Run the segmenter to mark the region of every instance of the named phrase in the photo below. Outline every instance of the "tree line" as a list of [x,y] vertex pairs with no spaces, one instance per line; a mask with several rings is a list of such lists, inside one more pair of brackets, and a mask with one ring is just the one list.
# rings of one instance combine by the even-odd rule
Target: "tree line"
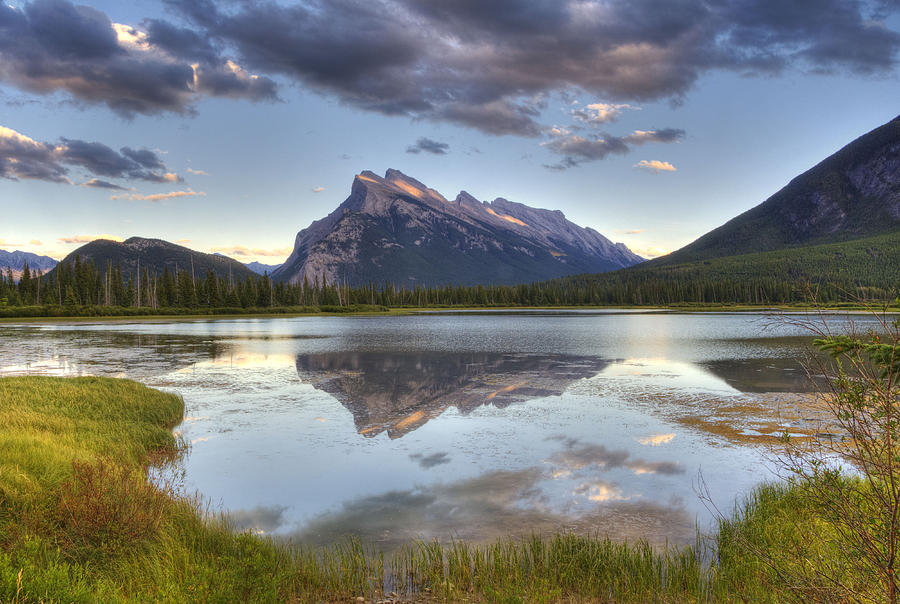
[[599,275],[583,275],[521,285],[487,285],[397,286],[391,283],[350,286],[318,279],[296,283],[275,282],[266,274],[240,280],[218,276],[211,270],[198,277],[188,270],[125,270],[109,262],[101,266],[76,256],[45,275],[26,266],[17,282],[10,270],[0,277],[0,307],[43,307],[56,310],[93,308],[103,315],[103,309],[120,308],[152,311],[189,309],[195,312],[205,309],[283,309],[301,307],[348,308],[362,306],[392,307],[517,306],[648,306],[744,304],[753,305],[802,303],[808,301],[812,291],[819,303],[836,303],[862,300],[889,301],[897,297],[896,287],[865,284],[846,276],[808,281],[768,275],[726,277],[721,275],[704,275],[702,271],[629,270]]

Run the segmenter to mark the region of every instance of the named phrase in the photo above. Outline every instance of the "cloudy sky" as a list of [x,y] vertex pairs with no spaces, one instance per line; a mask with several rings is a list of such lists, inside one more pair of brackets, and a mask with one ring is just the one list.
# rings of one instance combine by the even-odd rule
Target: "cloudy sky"
[[900,114],[897,62],[900,45],[900,0],[262,0],[86,0],[0,0],[0,249],[21,249],[59,257],[94,237],[156,236],[204,251],[221,251],[244,261],[282,262],[298,230],[333,210],[347,195],[355,173],[397,168],[451,197],[463,188],[481,200],[501,197],[563,212],[577,224],[589,226],[647,256],[670,252],[766,198],[795,176],[860,135]]

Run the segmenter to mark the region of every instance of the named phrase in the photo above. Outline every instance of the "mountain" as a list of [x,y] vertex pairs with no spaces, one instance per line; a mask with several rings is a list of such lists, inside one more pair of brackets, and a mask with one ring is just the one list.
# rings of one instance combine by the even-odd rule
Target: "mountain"
[[616,304],[741,303],[753,304],[809,302],[812,294],[822,303],[893,300],[900,285],[900,117],[862,136],[796,178],[764,202],[673,253],[630,268],[609,273],[573,276],[541,284],[550,290],[567,292],[561,298],[570,303]]
[[385,431],[391,439],[402,437],[455,406],[464,415],[483,405],[493,405],[499,408],[537,398],[561,395],[573,382],[594,376],[610,363],[599,358],[562,355],[525,355],[484,352],[458,353],[423,351],[399,352],[341,351],[296,355],[296,368],[301,381],[333,396],[351,412],[358,433],[371,438]]
[[246,263],[245,266],[258,275],[262,275],[267,273],[271,274],[281,266],[281,264],[270,265],[254,261],[255,262]]
[[852,240],[900,230],[900,115],[893,120],[860,137],[809,170],[798,176],[767,200],[673,253],[650,262],[647,266],[679,263],[801,246]]
[[223,256],[203,253],[162,240],[133,237],[121,242],[101,239],[85,244],[64,257],[63,262],[74,262],[75,256],[80,256],[83,261],[93,261],[102,271],[108,261],[114,266],[119,263],[124,274],[133,273],[139,262],[142,273],[145,268],[152,273],[161,274],[167,267],[171,273],[176,269],[180,271],[193,269],[198,277],[206,275],[207,270],[211,270],[219,277],[232,277],[236,282],[256,275],[241,262]]
[[0,271],[5,277],[8,270],[12,273],[14,280],[18,280],[21,275],[26,262],[31,272],[38,270],[45,273],[56,266],[57,261],[48,256],[44,256],[18,250],[11,252],[0,250]]
[[367,170],[355,177],[349,197],[332,213],[298,233],[293,253],[273,275],[274,280],[296,282],[325,278],[329,282],[354,284],[391,282],[397,285],[484,284],[517,284],[579,273],[609,271],[629,266],[644,261],[622,243],[613,243],[593,229],[580,227],[567,220],[562,212],[533,208],[501,198],[482,203],[463,190],[454,200],[448,200],[436,191],[396,170],[388,170],[383,178]]

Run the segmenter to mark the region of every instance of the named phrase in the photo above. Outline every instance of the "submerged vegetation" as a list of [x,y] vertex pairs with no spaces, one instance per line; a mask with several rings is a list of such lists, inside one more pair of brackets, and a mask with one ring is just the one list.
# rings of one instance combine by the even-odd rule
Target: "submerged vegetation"
[[[537,536],[522,541],[506,540],[488,545],[411,543],[390,557],[352,539],[321,550],[283,543],[264,536],[233,531],[226,520],[183,493],[157,469],[175,460],[185,447],[171,432],[185,411],[180,398],[127,380],[94,378],[9,377],[0,379],[0,602],[257,601],[261,602],[379,600],[520,602],[587,601],[666,602],[832,600],[845,595],[836,584],[809,572],[810,560],[824,568],[851,569],[854,553],[840,527],[815,498],[814,482],[792,486],[762,486],[734,513],[725,515],[715,536],[699,537],[694,547],[655,549],[645,543],[623,544],[600,538],[571,535]],[[847,571],[838,579],[853,585],[858,599],[881,599],[879,574]],[[793,581],[793,577],[811,577],[813,581]]]

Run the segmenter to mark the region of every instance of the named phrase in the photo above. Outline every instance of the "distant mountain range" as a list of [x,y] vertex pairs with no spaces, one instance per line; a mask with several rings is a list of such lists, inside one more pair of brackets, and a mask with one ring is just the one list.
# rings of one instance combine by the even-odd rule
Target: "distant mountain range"
[[8,252],[0,249],[0,271],[5,277],[8,271],[13,275],[14,281],[19,279],[26,263],[32,273],[37,270],[45,273],[54,268],[57,264],[56,260],[48,256],[44,256],[22,251],[18,251]]
[[271,265],[253,261],[255,262],[246,263],[245,266],[258,275],[262,275],[267,273],[270,275],[277,269],[282,265],[280,264]]
[[[245,266],[257,275],[270,274],[275,270],[281,266],[281,264],[270,265],[254,261],[249,263],[243,263]],[[218,252],[216,252],[212,255],[231,259],[230,257]]]
[[567,220],[562,212],[534,208],[500,198],[490,202],[479,201],[464,191],[451,201],[420,182],[396,170],[388,170],[384,178],[366,170],[354,178],[349,197],[332,213],[299,232],[291,256],[273,274],[274,280],[295,282],[321,280],[351,284],[391,282],[396,285],[487,284],[519,284],[579,273],[615,270],[644,261],[621,243],[614,243],[593,229],[581,227]]
[[208,270],[212,270],[217,276],[241,281],[256,275],[246,265],[225,256],[204,253],[162,240],[137,237],[131,237],[123,242],[119,242],[103,239],[95,240],[80,247],[65,257],[62,262],[74,261],[77,255],[84,261],[91,261],[103,270],[108,261],[114,266],[120,264],[124,275],[133,274],[139,265],[142,272],[146,269],[151,273],[162,273],[166,268],[171,272],[176,271],[193,270],[198,277],[204,276]]

